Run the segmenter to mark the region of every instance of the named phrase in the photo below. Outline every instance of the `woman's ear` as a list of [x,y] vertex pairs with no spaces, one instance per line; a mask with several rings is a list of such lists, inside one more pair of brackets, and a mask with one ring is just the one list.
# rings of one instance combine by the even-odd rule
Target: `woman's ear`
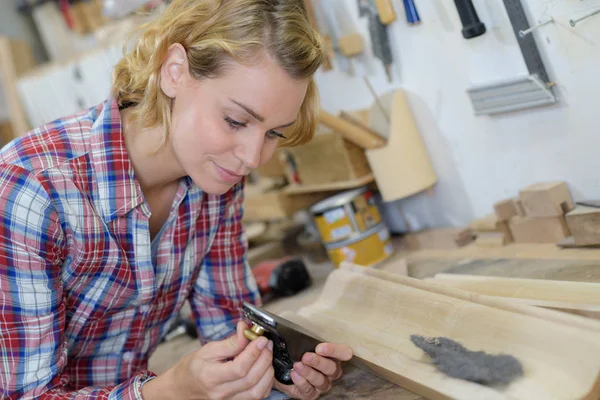
[[188,63],[186,51],[182,45],[178,43],[170,45],[167,56],[161,68],[160,75],[160,86],[163,93],[167,96],[172,99],[176,98],[177,91],[182,82],[186,79],[186,74],[188,74]]

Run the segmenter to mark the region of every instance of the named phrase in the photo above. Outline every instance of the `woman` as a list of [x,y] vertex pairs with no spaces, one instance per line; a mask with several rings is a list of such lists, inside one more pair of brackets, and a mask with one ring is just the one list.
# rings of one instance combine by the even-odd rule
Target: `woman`
[[[252,170],[267,162],[279,144],[292,145],[309,141],[315,126],[316,89],[312,77],[323,60],[323,45],[309,23],[301,0],[174,0],[157,20],[145,26],[133,49],[116,65],[111,98],[84,113],[55,121],[6,146],[0,154],[0,207],[4,222],[0,228],[0,398],[73,398],[176,399],[209,398],[254,399],[267,397],[273,386],[293,398],[314,398],[331,387],[331,381],[341,376],[340,361],[351,359],[351,349],[341,344],[321,344],[294,366],[293,385],[284,386],[273,380],[272,345],[263,338],[247,343],[239,311],[243,300],[260,304],[257,288],[245,259],[246,245],[241,224],[244,179]],[[183,304],[189,298],[200,335],[207,344],[158,377],[146,369],[147,361]]]

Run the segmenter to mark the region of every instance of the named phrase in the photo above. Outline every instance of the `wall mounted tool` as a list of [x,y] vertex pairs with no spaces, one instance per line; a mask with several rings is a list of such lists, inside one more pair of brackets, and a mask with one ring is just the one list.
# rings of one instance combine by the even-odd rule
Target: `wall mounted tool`
[[395,21],[396,21],[397,17],[391,0],[375,0],[375,2],[381,23],[388,25]]
[[454,0],[463,27],[462,32],[463,38],[470,39],[483,35],[486,31],[485,25],[481,22],[473,5],[472,0]]
[[420,23],[420,18],[414,2],[413,0],[403,0],[406,15],[407,21],[409,25],[415,25]]
[[372,46],[375,57],[381,60],[384,65],[387,76],[390,83],[393,79],[391,69],[393,61],[387,29],[387,26],[381,22],[378,12],[373,0],[358,0],[359,14],[361,17],[366,16],[368,19],[368,23]]
[[476,115],[494,114],[542,106],[556,103],[558,100],[553,90],[554,83],[550,81],[533,34],[520,34],[531,30],[521,0],[503,0],[506,9],[528,70],[529,75],[492,84],[474,87],[467,90],[470,97]]

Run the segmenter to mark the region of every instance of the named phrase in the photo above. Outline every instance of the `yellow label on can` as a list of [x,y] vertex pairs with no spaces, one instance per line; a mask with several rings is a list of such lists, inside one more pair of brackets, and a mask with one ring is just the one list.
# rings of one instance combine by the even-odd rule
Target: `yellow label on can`
[[385,227],[380,230],[365,238],[354,243],[350,244],[334,249],[328,249],[328,255],[335,266],[338,267],[340,263],[345,261],[364,266],[370,266],[378,263],[388,258],[393,252],[393,248],[390,240],[389,231]]

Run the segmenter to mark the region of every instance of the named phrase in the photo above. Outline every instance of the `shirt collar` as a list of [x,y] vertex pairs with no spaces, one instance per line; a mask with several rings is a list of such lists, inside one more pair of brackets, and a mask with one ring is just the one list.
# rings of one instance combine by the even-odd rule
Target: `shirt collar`
[[[110,98],[99,107],[99,111],[92,126],[90,142],[91,148],[91,161],[97,187],[94,202],[103,219],[107,223],[126,214],[144,202],[144,197],[140,185],[136,178],[123,138],[120,110],[115,99]],[[149,216],[149,211],[147,206],[143,212]]]

